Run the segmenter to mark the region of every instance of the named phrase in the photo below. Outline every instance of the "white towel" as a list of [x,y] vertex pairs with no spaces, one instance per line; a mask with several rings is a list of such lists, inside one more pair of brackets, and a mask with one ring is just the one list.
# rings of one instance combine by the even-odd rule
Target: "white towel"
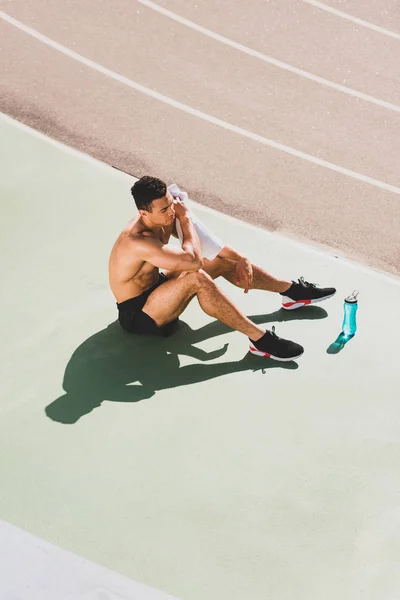
[[[198,235],[201,246],[203,257],[211,261],[215,258],[225,245],[220,238],[211,233],[207,227],[189,210],[190,217],[193,223],[195,229]],[[174,198],[178,198],[185,203],[188,199],[188,195],[187,192],[181,191],[176,183],[170,185],[167,189]],[[183,235],[179,219],[176,219],[176,227],[178,236],[181,244],[183,240]]]

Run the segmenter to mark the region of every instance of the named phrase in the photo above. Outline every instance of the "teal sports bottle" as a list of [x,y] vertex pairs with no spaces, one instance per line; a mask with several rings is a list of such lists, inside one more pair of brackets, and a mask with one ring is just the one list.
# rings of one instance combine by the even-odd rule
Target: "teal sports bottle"
[[342,333],[345,337],[349,338],[354,336],[356,332],[357,327],[356,318],[356,314],[358,307],[358,298],[359,291],[355,290],[352,294],[345,298],[344,303],[344,315],[342,327]]

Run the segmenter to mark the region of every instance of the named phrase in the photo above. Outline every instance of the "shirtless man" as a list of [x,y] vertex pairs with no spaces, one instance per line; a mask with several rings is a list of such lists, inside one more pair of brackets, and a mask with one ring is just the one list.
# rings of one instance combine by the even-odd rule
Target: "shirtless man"
[[[109,275],[110,285],[117,302],[120,325],[129,333],[153,334],[167,331],[169,325],[177,320],[192,298],[196,295],[203,311],[230,327],[246,335],[250,340],[250,353],[283,361],[296,360],[304,351],[303,347],[294,342],[280,338],[275,333],[257,326],[240,311],[217,286],[214,280],[220,275],[246,292],[250,289],[260,289],[280,293],[282,297],[283,307],[289,310],[323,300],[336,294],[334,288],[320,288],[301,279],[297,283],[277,279],[228,246],[224,247],[213,261],[203,259],[199,239],[185,204],[171,196],[165,183],[157,178],[146,176],[135,182],[131,190],[139,214],[128,223],[113,246],[109,263]],[[183,237],[180,250],[167,246],[171,235],[176,236],[175,219],[180,221]]]

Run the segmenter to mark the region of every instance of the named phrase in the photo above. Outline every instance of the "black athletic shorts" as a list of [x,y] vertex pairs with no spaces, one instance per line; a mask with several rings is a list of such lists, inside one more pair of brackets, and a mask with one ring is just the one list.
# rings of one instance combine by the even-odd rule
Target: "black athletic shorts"
[[171,333],[176,324],[178,319],[160,328],[151,317],[142,310],[150,294],[158,287],[167,281],[167,277],[160,272],[158,281],[150,288],[138,296],[117,304],[119,315],[119,321],[123,329],[129,333],[167,335]]

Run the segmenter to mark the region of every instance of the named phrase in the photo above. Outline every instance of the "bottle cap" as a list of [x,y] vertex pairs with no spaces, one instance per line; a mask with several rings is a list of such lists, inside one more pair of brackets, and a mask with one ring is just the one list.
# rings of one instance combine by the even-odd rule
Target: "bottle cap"
[[349,303],[356,303],[358,302],[358,298],[359,290],[354,290],[350,295],[345,298],[345,301]]

